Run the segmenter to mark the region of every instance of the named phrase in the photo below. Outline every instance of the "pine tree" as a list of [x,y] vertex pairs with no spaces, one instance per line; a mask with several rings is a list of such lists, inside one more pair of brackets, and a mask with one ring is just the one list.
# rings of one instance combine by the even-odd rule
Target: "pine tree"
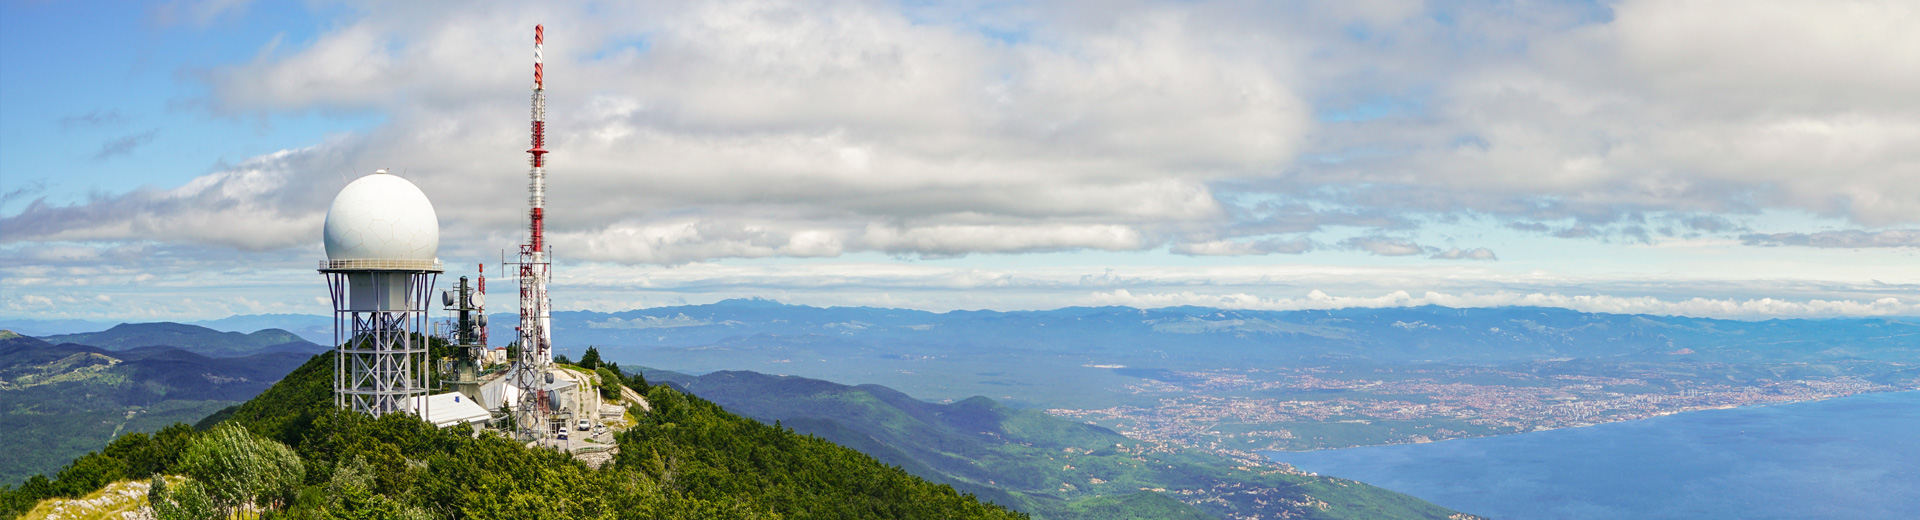
[[577,365],[584,369],[593,370],[601,366],[602,362],[600,353],[595,346],[589,346],[585,353],[580,359]]

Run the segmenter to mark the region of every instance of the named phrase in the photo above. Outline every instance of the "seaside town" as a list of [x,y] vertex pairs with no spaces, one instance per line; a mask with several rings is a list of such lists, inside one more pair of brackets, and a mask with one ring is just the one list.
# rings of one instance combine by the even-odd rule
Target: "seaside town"
[[1507,368],[1450,366],[1345,372],[1327,367],[1172,372],[1166,377],[1129,385],[1127,392],[1156,400],[1152,406],[1118,406],[1096,409],[1049,409],[1050,414],[1107,427],[1133,438],[1182,445],[1248,461],[1262,461],[1259,451],[1290,451],[1410,443],[1594,425],[1699,410],[1809,401],[1914,388],[1913,380],[1887,385],[1849,376],[1819,378],[1735,380],[1705,369],[1686,377],[1673,377],[1671,364],[1632,369],[1610,368],[1617,375],[1537,374]]

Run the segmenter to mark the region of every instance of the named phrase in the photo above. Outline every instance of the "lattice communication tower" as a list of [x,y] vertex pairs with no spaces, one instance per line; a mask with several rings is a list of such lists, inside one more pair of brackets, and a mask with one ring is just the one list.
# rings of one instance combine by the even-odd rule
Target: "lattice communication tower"
[[547,289],[551,276],[550,249],[544,241],[545,167],[544,154],[545,101],[543,75],[544,26],[536,25],[534,47],[534,79],[532,90],[530,167],[528,242],[519,247],[518,261],[511,263],[519,269],[520,305],[520,324],[518,328],[518,356],[512,369],[512,384],[521,391],[515,410],[515,421],[522,433],[537,437],[546,435],[550,428],[551,406],[548,387],[552,382],[548,375],[552,360],[550,304]]

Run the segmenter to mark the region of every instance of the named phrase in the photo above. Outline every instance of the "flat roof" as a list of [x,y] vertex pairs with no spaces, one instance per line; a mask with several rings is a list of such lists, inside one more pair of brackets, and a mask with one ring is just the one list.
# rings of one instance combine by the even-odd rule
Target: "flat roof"
[[426,420],[441,428],[456,425],[463,422],[475,424],[487,422],[491,417],[490,413],[473,400],[457,392],[428,396]]

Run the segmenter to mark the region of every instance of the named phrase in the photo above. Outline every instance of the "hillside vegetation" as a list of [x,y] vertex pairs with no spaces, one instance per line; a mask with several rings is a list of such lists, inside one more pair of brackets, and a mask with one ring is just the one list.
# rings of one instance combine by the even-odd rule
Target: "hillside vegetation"
[[131,432],[152,432],[176,422],[190,422],[259,394],[311,356],[284,352],[237,357],[213,358],[169,347],[144,347],[118,351],[77,344],[56,345],[30,337],[13,335],[0,339],[0,485],[18,485],[31,475],[54,472],[76,457],[100,448],[121,434]]
[[85,496],[112,482],[185,472],[183,455],[198,439],[237,427],[262,440],[287,446],[300,462],[299,489],[272,506],[295,518],[399,518],[417,515],[447,518],[1023,518],[1020,514],[927,481],[830,442],[727,413],[716,405],[660,385],[643,389],[655,411],[618,437],[622,452],[607,468],[593,469],[563,453],[527,447],[499,436],[455,428],[440,430],[414,418],[397,414],[378,419],[333,409],[327,389],[333,366],[330,355],[315,356],[266,392],[234,410],[207,433],[176,425],[153,435],[123,435],[105,449],[76,459],[52,479],[36,477],[18,489],[0,488],[0,511],[14,517],[44,498]]
[[696,377],[666,371],[647,371],[648,380],[678,386],[739,413],[841,443],[927,478],[1011,505],[1040,519],[1189,518],[1213,516],[1231,518],[1442,519],[1466,516],[1410,496],[1349,480],[1307,475],[1278,465],[1258,466],[1174,446],[1131,439],[1107,429],[1059,418],[1039,411],[1013,409],[980,396],[948,404],[928,403],[879,385],[848,386],[820,380],[737,371],[718,372]]

